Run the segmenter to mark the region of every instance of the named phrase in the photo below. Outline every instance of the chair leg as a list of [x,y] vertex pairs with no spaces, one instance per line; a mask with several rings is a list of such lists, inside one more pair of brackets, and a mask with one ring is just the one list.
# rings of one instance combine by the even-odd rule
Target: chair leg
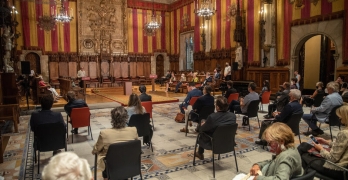
[[67,114],[67,124],[66,122],[67,130],[67,142],[68,140],[68,126],[69,122],[68,124],[68,118],[69,116]]
[[89,125],[89,131],[91,135],[91,139],[93,140],[92,131],[91,132],[91,127]]
[[94,161],[95,159],[94,164],[94,179],[97,180],[97,156],[99,155],[95,154],[95,158]]
[[188,126],[188,122],[189,120],[186,121],[185,130],[185,136],[187,136]]
[[332,130],[331,131],[331,126],[329,126],[331,139],[333,142]]
[[153,153],[153,147],[152,142],[150,142],[150,146]]
[[40,151],[38,151],[38,175],[40,172]]
[[301,133],[298,134],[300,145],[302,142],[301,141],[300,134]]
[[212,154],[213,168],[213,178],[215,178],[215,164],[214,160],[214,158],[215,160],[213,151],[212,149]]
[[234,154],[236,166],[237,172],[240,170],[238,170],[238,166],[237,162],[235,149],[233,150],[234,152]]
[[218,160],[220,160],[220,153],[218,156]]
[[259,128],[261,128],[260,123],[258,116],[257,117]]
[[[194,152],[193,153],[195,154],[196,153],[197,145],[198,140],[199,136],[198,134],[195,144]],[[193,166],[195,166],[195,155],[194,156],[193,154],[194,159],[193,157]]]
[[155,129],[154,122],[153,118],[151,118],[152,120],[152,125],[154,131]]

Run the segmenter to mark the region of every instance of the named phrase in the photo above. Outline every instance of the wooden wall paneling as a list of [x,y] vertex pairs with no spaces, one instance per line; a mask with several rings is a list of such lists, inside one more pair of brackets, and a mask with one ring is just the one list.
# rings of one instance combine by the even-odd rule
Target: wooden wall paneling
[[143,69],[144,65],[144,62],[137,62],[137,67],[139,68],[136,68],[136,75],[139,76],[144,76],[144,67]]
[[98,78],[97,69],[97,62],[96,62],[92,61],[94,62],[90,62],[88,63],[89,71],[89,77],[93,79]]
[[144,76],[149,77],[149,76],[151,73],[151,56],[147,56],[145,59],[144,66],[143,70],[144,68]]
[[102,60],[101,65],[101,76],[104,77],[109,77],[110,75],[110,64],[108,60]]
[[69,76],[68,71],[68,62],[59,62],[59,76],[66,77],[68,77]]
[[77,76],[77,62],[70,62],[68,63],[69,69],[69,77],[74,78],[78,77]]
[[257,87],[263,87],[261,86],[263,85],[260,86],[261,82],[260,84],[261,80],[261,73],[255,73],[254,78],[255,79],[251,79],[256,83]]
[[279,73],[275,72],[270,73],[272,74],[270,78],[270,87],[272,92],[277,92],[279,89],[279,85],[281,85],[284,83],[280,81],[278,75],[278,74]]
[[129,67],[128,60],[128,56],[121,56],[121,71],[122,77],[129,77],[129,69],[128,65]]
[[258,87],[257,86],[257,91],[260,91],[262,87],[262,82],[267,79],[269,79],[270,83],[270,87],[273,94],[279,90],[279,85],[281,85],[285,82],[288,82],[289,80],[289,69],[287,68],[257,68],[249,67],[247,70],[247,79],[249,80],[253,80],[257,83]]
[[49,73],[50,79],[54,79],[55,80],[59,78],[59,73],[58,68],[59,70],[58,62],[49,62]]
[[129,75],[134,78],[135,77],[137,76],[137,71],[136,73],[137,69],[137,62],[136,57],[137,59],[136,55],[132,55],[132,53],[129,57]]
[[113,64],[113,75],[116,79],[117,78],[121,77],[121,62],[117,61],[114,61]]

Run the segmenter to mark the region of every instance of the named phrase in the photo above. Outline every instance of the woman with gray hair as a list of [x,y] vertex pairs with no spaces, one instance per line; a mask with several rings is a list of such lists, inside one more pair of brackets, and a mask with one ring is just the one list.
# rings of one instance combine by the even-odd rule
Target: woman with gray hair
[[55,180],[59,179],[60,180],[93,180],[92,174],[88,163],[86,159],[79,158],[75,153],[71,152],[63,152],[51,158],[48,165],[45,166],[42,172],[42,179],[45,180]]
[[136,127],[126,127],[126,123],[128,118],[128,115],[126,110],[122,105],[111,110],[111,122],[112,128],[108,129],[104,129],[100,131],[100,134],[96,143],[93,149],[92,154],[98,154],[98,168],[102,170],[103,170],[103,178],[107,178],[107,176],[105,164],[103,161],[107,153],[109,145],[114,143],[121,142],[129,141],[138,139],[138,136]]

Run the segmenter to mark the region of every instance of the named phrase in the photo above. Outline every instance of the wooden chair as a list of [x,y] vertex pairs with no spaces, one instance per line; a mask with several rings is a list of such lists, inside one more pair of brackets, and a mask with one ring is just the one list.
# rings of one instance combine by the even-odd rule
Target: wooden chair
[[270,103],[270,99],[271,91],[266,91],[264,92],[263,93],[261,99],[261,109],[260,107],[261,111],[263,111],[263,104],[269,104]]
[[108,87],[112,86],[113,81],[112,80],[113,78],[109,76],[103,76],[101,80],[102,87],[105,83],[106,85],[107,83]]
[[18,128],[20,112],[20,109],[18,104],[8,104],[6,105],[0,105],[0,119],[3,120],[8,121],[13,121],[14,131],[16,133],[18,133]]
[[[81,108],[73,108],[70,117],[70,121],[68,120],[69,116],[67,114],[67,122],[70,123],[71,123],[72,129],[75,128],[84,127],[88,126],[88,135],[91,134],[91,138],[93,141],[93,138],[90,123],[90,112],[88,107],[85,107]],[[68,126],[69,127],[67,123],[67,140],[68,138],[69,130]],[[73,144],[73,139],[74,135],[72,135],[72,142]]]
[[239,94],[240,93],[233,93],[229,95],[228,100],[228,104],[229,104],[234,100],[238,100]]

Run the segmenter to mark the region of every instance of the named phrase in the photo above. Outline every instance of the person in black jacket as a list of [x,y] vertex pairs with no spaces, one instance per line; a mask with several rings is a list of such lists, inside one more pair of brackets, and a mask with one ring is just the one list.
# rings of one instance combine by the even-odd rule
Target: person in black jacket
[[[67,113],[69,117],[70,117],[72,109],[75,108],[88,107],[88,106],[84,100],[82,99],[76,99],[76,96],[74,91],[68,91],[67,95],[68,101],[68,102],[64,107],[65,112]],[[78,134],[78,128],[74,128],[71,132],[71,133]]]
[[[294,114],[303,113],[303,109],[301,103],[300,105],[299,101],[301,98],[301,91],[297,89],[291,89],[289,94],[290,102],[285,106],[281,112],[273,112],[274,120],[267,120],[262,123],[259,134],[259,139],[261,139],[261,137],[263,133],[269,125],[270,126],[272,123],[277,122],[281,122],[286,124],[290,119],[293,113]],[[255,141],[256,144],[263,145],[267,145],[267,143],[265,140],[261,140],[262,141]]]
[[146,101],[152,101],[152,97],[150,95],[146,94],[146,86],[144,85],[140,85],[139,88],[140,93],[141,91],[141,95],[139,95],[140,100],[141,102]]
[[[216,108],[217,112],[212,114],[208,116],[206,122],[202,122],[201,126],[200,131],[205,133],[210,136],[214,136],[213,135],[217,127],[225,125],[231,125],[236,123],[236,116],[232,112],[228,112],[229,106],[229,105],[226,98],[222,96],[218,96],[216,100]],[[201,160],[205,159],[204,158],[204,149],[211,149],[211,142],[209,138],[205,136],[200,136],[200,138],[198,141],[199,146],[198,151],[194,153],[194,157],[195,156]]]
[[227,100],[228,99],[230,95],[230,94],[237,93],[237,90],[233,88],[233,82],[232,81],[228,81],[227,84],[227,88],[228,88],[224,96]]
[[288,82],[284,82],[282,86],[284,89],[285,90],[276,93],[276,97],[278,98],[276,100],[273,104],[269,104],[268,109],[268,114],[263,117],[267,119],[274,118],[272,114],[275,110],[280,111],[284,108],[289,101],[289,97],[288,95],[290,91],[290,83]]

